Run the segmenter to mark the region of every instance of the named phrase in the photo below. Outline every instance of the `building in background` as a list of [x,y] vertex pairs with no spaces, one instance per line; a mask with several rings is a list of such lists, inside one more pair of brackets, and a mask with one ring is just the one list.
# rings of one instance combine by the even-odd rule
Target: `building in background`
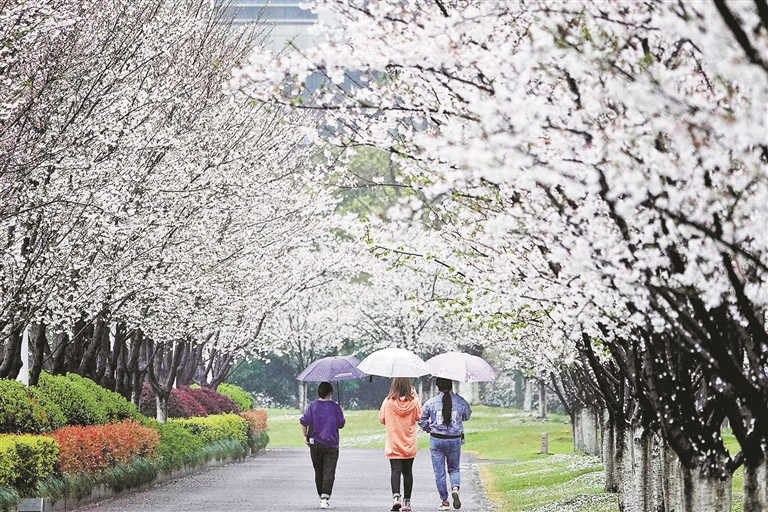
[[231,0],[227,2],[220,0],[214,0],[218,4],[227,4],[235,16],[235,23],[239,25],[251,22],[258,19],[258,23],[263,24],[269,32],[267,47],[275,53],[282,51],[288,41],[292,41],[294,45],[300,49],[305,49],[315,45],[318,41],[317,36],[311,36],[308,29],[318,21],[318,16],[307,9],[300,8],[301,0]]

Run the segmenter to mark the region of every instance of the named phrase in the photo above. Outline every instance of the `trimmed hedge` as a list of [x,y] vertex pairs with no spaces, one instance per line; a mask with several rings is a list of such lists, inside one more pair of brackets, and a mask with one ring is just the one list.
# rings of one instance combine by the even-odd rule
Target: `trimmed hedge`
[[195,398],[204,408],[208,414],[217,414],[228,413],[239,414],[240,411],[235,402],[228,397],[214,390],[208,388],[194,387],[183,387],[182,390],[185,391]]
[[154,458],[161,436],[157,430],[143,426],[138,422],[128,419],[120,423],[97,426],[76,426],[66,427],[52,433],[51,437],[58,443],[60,450],[58,461],[58,468],[63,474],[74,475],[80,473],[91,475],[102,472],[118,465],[128,463],[137,458]]
[[45,409],[24,384],[14,380],[0,379],[0,434],[16,433],[20,434],[29,433],[41,433],[52,430]]
[[[186,418],[202,416],[207,416],[207,411],[192,395],[187,392],[188,388],[172,389],[168,403],[168,418]],[[139,409],[141,413],[149,417],[156,417],[156,401],[154,393],[149,383],[144,383],[141,396]]]
[[72,382],[80,385],[85,389],[96,399],[98,404],[102,410],[107,423],[117,423],[127,419],[138,419],[139,414],[135,405],[127,400],[120,394],[102,387],[95,382],[91,380],[69,372],[65,377]]
[[59,449],[56,442],[51,437],[28,435],[5,435],[0,437],[0,486],[12,487],[21,497],[34,497],[38,481],[53,473],[59,453]]
[[[55,376],[42,372],[38,386],[28,388],[16,381],[0,380],[0,428],[44,435],[0,435],[0,510],[11,507],[21,497],[43,496],[57,500],[87,497],[97,485],[106,485],[116,491],[153,481],[158,472],[199,465],[213,458],[245,456],[248,446],[254,449],[263,448],[268,442],[265,411],[249,411],[240,416],[230,413],[206,416],[206,411],[193,395],[197,395],[212,410],[239,411],[236,403],[224,394],[208,389],[173,389],[172,403],[186,414],[199,414],[189,419],[172,419],[164,425],[145,417],[123,397],[77,375]],[[154,406],[155,401],[150,389],[149,401]],[[122,423],[101,423],[114,421],[126,417]]]
[[227,383],[222,383],[217,387],[216,391],[221,394],[228,397],[236,404],[239,411],[243,412],[252,410],[255,404],[254,398],[252,394],[241,387]]
[[250,428],[256,433],[258,433],[266,430],[267,426],[267,414],[265,410],[261,409],[255,409],[250,411],[240,413],[240,416],[244,418],[248,421]]
[[162,424],[153,419],[147,421],[145,425],[150,426],[158,431],[160,435],[160,440],[158,450],[158,462],[162,469],[166,470],[170,470],[188,465],[195,465],[199,462],[204,446],[203,440],[184,427],[173,422]]
[[72,380],[64,376],[54,376],[45,372],[41,372],[35,394],[47,402],[52,402],[58,405],[67,421],[67,425],[79,426],[102,425],[106,423],[108,418],[107,410],[86,386],[81,383]]
[[44,410],[49,427],[46,431],[47,432],[53,431],[62,428],[67,425],[67,419],[59,405],[50,396],[45,393],[41,393],[39,389],[35,386],[27,388],[30,394],[39,404]]
[[222,414],[205,417],[200,417],[185,419],[171,419],[167,423],[179,425],[201,438],[205,444],[217,441],[221,441],[228,438],[232,438],[244,444],[248,441],[247,435],[248,427],[248,421],[240,416],[232,414]]

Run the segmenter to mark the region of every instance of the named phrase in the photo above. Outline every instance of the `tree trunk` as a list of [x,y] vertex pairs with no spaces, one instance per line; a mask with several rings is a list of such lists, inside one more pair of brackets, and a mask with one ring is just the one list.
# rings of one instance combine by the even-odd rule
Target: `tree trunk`
[[650,453],[651,457],[650,464],[650,474],[652,490],[650,505],[651,512],[666,512],[664,493],[664,487],[666,476],[664,473],[665,461],[667,446],[661,434],[658,431],[651,436],[650,443]]
[[601,448],[598,440],[599,414],[597,407],[592,406],[581,408],[579,412],[582,418],[582,425],[581,432],[583,443],[583,450],[586,455],[599,456],[601,452]]
[[5,354],[0,367],[0,378],[16,379],[21,366],[21,357],[20,353],[22,341],[22,332],[19,326],[14,325],[10,333],[6,339]]
[[653,499],[653,479],[651,473],[651,436],[640,427],[626,429],[623,436],[623,444],[624,452],[621,458],[621,482],[619,488],[619,509],[623,512],[650,512]]
[[665,512],[683,512],[685,508],[683,496],[683,478],[682,467],[677,456],[670,446],[664,446],[663,461],[662,460],[663,467],[662,471],[663,475],[663,491]]
[[67,372],[77,373],[80,364],[83,359],[85,350],[84,346],[89,334],[92,330],[92,324],[87,323],[83,318],[76,320],[70,342],[67,348],[65,363],[62,373],[69,373]]
[[133,337],[131,341],[130,356],[128,363],[128,371],[131,381],[131,390],[130,392],[131,402],[138,406],[140,400],[144,378],[144,373],[140,367],[140,363],[142,352],[146,352],[146,348],[142,331],[138,328],[134,333]]
[[543,419],[547,419],[547,399],[546,386],[543,380],[539,382],[539,411],[538,418]]
[[641,427],[634,429],[633,438],[633,468],[635,487],[637,494],[637,499],[638,511],[649,512],[653,511],[654,481],[652,470],[652,453],[653,435],[649,432]]
[[724,479],[714,478],[708,474],[706,468],[696,468],[692,469],[684,468],[684,500],[685,512],[731,512],[732,508],[731,483],[731,476],[729,475]]
[[83,377],[93,378],[96,370],[96,359],[102,344],[102,336],[106,335],[108,330],[107,322],[100,315],[95,322],[92,336],[78,368],[77,374]]
[[168,397],[160,396],[160,394],[155,394],[156,404],[156,420],[160,423],[167,423]]
[[307,403],[306,390],[306,386],[303,382],[299,382],[298,387],[298,406],[299,410],[303,413],[305,411]]
[[581,413],[582,409],[580,408],[575,408],[571,417],[574,452],[584,452],[584,441],[583,418]]
[[745,458],[744,465],[744,512],[760,512],[768,510],[768,459],[764,458],[758,463],[753,462]]
[[65,366],[66,350],[69,343],[69,337],[67,333],[62,330],[53,335],[51,364],[50,364],[49,368],[51,375],[59,375],[63,373]]
[[514,407],[518,409],[523,409],[524,398],[525,390],[525,379],[520,371],[515,370],[513,373],[514,387],[515,394],[514,397]]
[[615,424],[607,410],[605,410],[602,417],[601,430],[602,434],[601,439],[601,450],[604,467],[605,484],[604,491],[614,493],[618,491],[618,481],[616,455],[616,445],[615,440],[618,433]]
[[614,435],[615,455],[615,470],[617,486],[617,491],[618,507],[621,512],[627,512],[627,496],[628,480],[630,476],[627,471],[628,462],[631,458],[631,443],[626,442],[632,437],[628,434],[628,426],[621,427],[617,424]]
[[43,322],[33,325],[30,331],[30,345],[32,348],[32,360],[29,369],[29,385],[37,385],[40,374],[42,370],[45,351],[47,345],[46,326]]
[[105,322],[104,329],[98,342],[99,346],[95,360],[95,364],[92,379],[101,386],[108,389],[112,389],[111,385],[113,380],[109,366],[114,340],[116,324],[114,323]]
[[533,379],[527,376],[525,379],[524,389],[523,410],[525,412],[530,412],[532,408],[533,394]]

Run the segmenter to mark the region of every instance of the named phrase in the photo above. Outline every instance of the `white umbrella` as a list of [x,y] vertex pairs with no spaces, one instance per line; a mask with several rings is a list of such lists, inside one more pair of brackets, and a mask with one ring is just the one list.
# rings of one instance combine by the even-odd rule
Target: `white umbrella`
[[432,357],[426,362],[431,374],[435,377],[440,377],[462,382],[486,382],[495,380],[496,374],[492,367],[482,358],[462,352],[449,352]]
[[387,348],[373,352],[363,359],[357,367],[359,370],[367,374],[388,377],[419,377],[430,373],[429,369],[423,360],[417,355],[407,350],[399,348]]

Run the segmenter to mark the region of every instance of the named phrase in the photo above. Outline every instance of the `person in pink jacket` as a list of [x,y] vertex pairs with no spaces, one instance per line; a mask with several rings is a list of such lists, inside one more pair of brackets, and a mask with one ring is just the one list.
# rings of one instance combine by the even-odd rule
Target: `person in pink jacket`
[[[409,378],[395,377],[392,382],[389,394],[384,400],[379,412],[379,420],[386,428],[385,457],[390,461],[391,471],[391,486],[393,497],[392,511],[411,511],[410,502],[413,485],[413,475],[412,471],[414,459],[417,453],[416,424],[422,413],[422,408],[417,393]],[[401,474],[404,490],[401,502]]]

